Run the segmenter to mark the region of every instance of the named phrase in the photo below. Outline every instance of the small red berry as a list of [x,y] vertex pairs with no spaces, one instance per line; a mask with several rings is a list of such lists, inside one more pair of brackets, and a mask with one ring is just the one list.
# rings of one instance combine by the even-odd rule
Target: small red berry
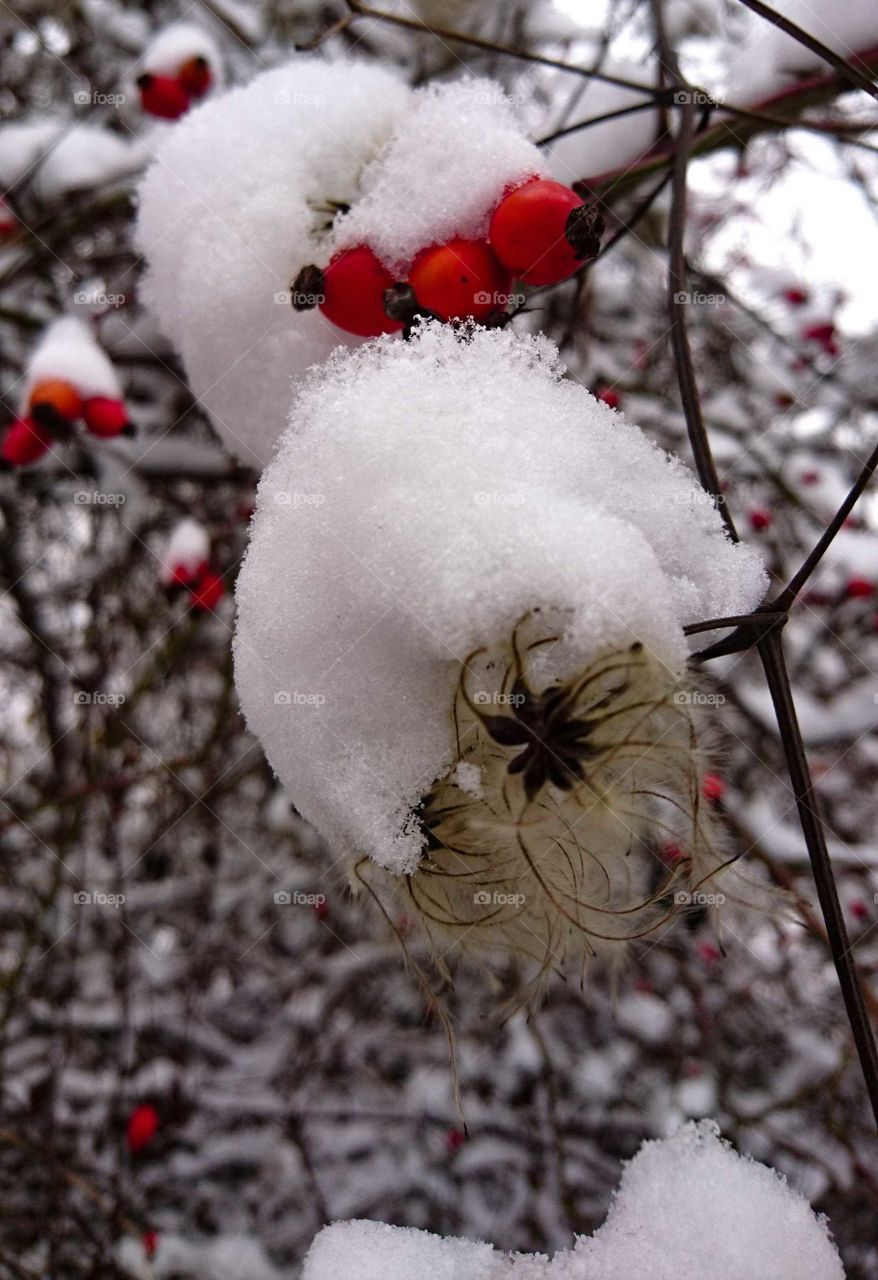
[[171,566],[167,583],[172,586],[189,586],[202,580],[209,573],[209,565],[206,560],[195,565],[182,562]]
[[208,90],[212,82],[212,75],[209,63],[205,57],[199,55],[189,59],[180,66],[178,74],[178,79],[184,90],[194,98],[201,98]]
[[316,918],[321,921],[327,918],[329,914],[329,908],[325,897],[320,897],[318,901],[316,901],[313,908]]
[[128,426],[128,416],[125,404],[122,400],[108,397],[98,396],[87,399],[83,404],[82,415],[86,428],[94,435],[106,438],[118,435]]
[[14,467],[31,465],[44,455],[52,445],[52,437],[44,428],[35,423],[29,418],[23,418],[12,423],[8,429],[0,447],[0,455],[7,464]]
[[703,941],[698,944],[698,951],[703,961],[709,966],[714,965],[720,958],[721,953],[714,943]]
[[486,319],[491,313],[504,310],[508,304],[512,279],[485,241],[455,239],[443,244],[430,247],[418,254],[411,268],[409,280],[419,303],[445,320],[457,320],[471,317],[477,320]]
[[602,386],[597,390],[596,395],[597,399],[608,405],[612,409],[618,410],[621,405],[621,395],[614,387],[606,386]]
[[662,861],[667,865],[673,865],[678,862],[683,856],[683,851],[680,845],[673,841],[668,840],[662,843],[659,852]]
[[568,187],[549,179],[531,179],[504,196],[494,210],[489,229],[489,240],[496,255],[514,277],[534,286],[555,284],[568,278],[580,268],[587,257],[593,257],[599,247],[599,227],[581,243],[570,215],[586,206],[584,200]]
[[717,802],[722,799],[726,791],[726,785],[724,780],[718,775],[714,773],[708,773],[704,775],[702,782],[702,794],[704,798],[711,802]]
[[151,1142],[157,1133],[159,1125],[159,1117],[158,1112],[152,1104],[141,1104],[134,1108],[128,1119],[126,1133],[126,1139],[129,1151],[133,1154],[137,1154]]
[[854,576],[849,579],[845,585],[845,593],[847,597],[852,599],[863,598],[867,598],[874,594],[875,588],[874,583],[864,577]]
[[176,77],[147,73],[138,77],[137,84],[140,92],[141,106],[147,113],[163,119],[177,119],[189,109],[190,98],[185,88]]
[[[395,283],[394,278],[368,246],[358,246],[341,252],[332,259],[323,273],[322,285],[323,301],[318,304],[321,312],[337,327],[363,337],[372,337],[400,330],[403,326],[399,321],[393,320],[384,312],[383,293]],[[298,309],[304,309],[307,304],[303,302]]]
[[196,609],[205,612],[213,610],[225,593],[225,586],[222,576],[208,569],[194,584],[190,590],[191,606]]
[[804,327],[801,332],[802,339],[816,343],[828,355],[837,355],[839,351],[834,323],[828,322],[818,322]]
[[758,508],[751,511],[749,515],[749,520],[752,528],[756,531],[761,531],[770,527],[772,523],[772,517],[771,513],[763,509]]
[[155,1256],[158,1245],[158,1233],[154,1230],[148,1230],[143,1234],[142,1241],[143,1247],[146,1258],[150,1260]]
[[820,479],[820,473],[816,470],[809,470],[802,473],[800,477],[800,481],[803,485],[812,486],[818,483]]
[[868,908],[865,902],[861,899],[855,899],[850,903],[849,908],[851,915],[856,919],[861,921],[867,919],[869,914]]

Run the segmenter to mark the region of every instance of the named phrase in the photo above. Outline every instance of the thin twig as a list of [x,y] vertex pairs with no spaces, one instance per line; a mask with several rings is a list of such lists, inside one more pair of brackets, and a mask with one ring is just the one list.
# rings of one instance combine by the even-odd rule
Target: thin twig
[[841,77],[878,100],[878,87],[842,57],[795,23],[760,0],[740,0],[746,7],[778,28],[831,65]]

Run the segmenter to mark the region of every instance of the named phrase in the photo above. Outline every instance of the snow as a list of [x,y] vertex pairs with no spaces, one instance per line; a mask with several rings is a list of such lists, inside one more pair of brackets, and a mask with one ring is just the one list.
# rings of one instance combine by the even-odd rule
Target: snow
[[410,111],[401,118],[388,145],[363,174],[363,196],[339,226],[338,247],[345,248],[367,242],[393,272],[404,273],[418,250],[453,237],[475,239],[485,236],[492,211],[506,189],[532,176],[546,176],[547,170],[542,154],[522,133],[504,89],[490,80],[470,79],[428,86],[415,94]]
[[142,70],[157,75],[176,76],[184,62],[199,56],[206,59],[210,67],[212,79],[212,88],[219,88],[222,84],[222,63],[216,43],[211,35],[201,27],[193,23],[179,21],[160,32],[153,40],[143,55]]
[[177,523],[169,536],[161,558],[159,575],[162,582],[166,584],[171,583],[181,568],[191,574],[209,560],[210,546],[209,538],[205,527],[193,519],[188,517]]
[[100,127],[82,124],[74,126],[53,146],[39,166],[34,177],[33,188],[36,195],[42,200],[56,200],[73,192],[107,186],[129,177],[143,168],[148,157],[147,149],[141,141]]
[[626,1280],[647,1275],[653,1280],[782,1280],[843,1280],[843,1268],[824,1219],[815,1215],[805,1199],[770,1168],[735,1153],[711,1120],[687,1124],[671,1137],[647,1142],[627,1165],[605,1223],[591,1237],[579,1236],[573,1249],[546,1259],[543,1255],[501,1254],[485,1243],[442,1238],[426,1232],[363,1221],[334,1223],[318,1234],[306,1258],[302,1280],[462,1280]]
[[385,338],[354,352],[338,352],[304,383],[274,461],[260,483],[251,543],[239,581],[236,675],[244,713],[298,811],[341,851],[366,853],[393,872],[409,872],[420,858],[421,838],[411,827],[412,809],[449,762],[455,741],[450,709],[461,663],[478,648],[506,640],[525,613],[541,606],[565,636],[546,656],[546,680],[568,678],[607,649],[642,641],[659,661],[679,673],[688,652],[680,626],[687,621],[748,610],[760,600],[766,582],[757,552],[727,542],[718,515],[686,467],[659,451],[632,423],[562,376],[556,348],[547,340],[482,329],[463,342],[447,326],[427,325],[411,343]]
[[155,1255],[151,1262],[146,1261],[143,1243],[130,1237],[123,1241],[118,1251],[119,1261],[128,1273],[140,1280],[171,1280],[183,1274],[195,1280],[251,1280],[280,1280],[283,1274],[272,1265],[260,1245],[255,1241],[242,1236],[224,1234],[215,1238],[198,1242],[176,1235],[159,1232]]
[[41,157],[62,132],[65,126],[64,121],[59,119],[41,119],[7,124],[0,127],[0,186],[6,191],[20,183]]
[[337,346],[359,341],[333,327],[317,310],[297,314],[289,304],[289,284],[304,264],[327,262],[332,250],[330,202],[349,203],[357,196],[362,171],[388,139],[411,91],[382,67],[351,62],[331,64],[303,54],[282,67],[259,74],[250,84],[198,105],[164,134],[141,189],[137,241],[150,266],[142,294],[183,358],[192,387],[228,448],[245,462],[260,468],[267,462],[288,409],[292,382]]
[[41,340],[31,355],[21,392],[21,411],[25,411],[32,388],[40,381],[56,379],[70,382],[84,399],[96,396],[122,398],[121,387],[113,365],[95,340],[88,326],[76,317],[61,317],[48,326]]

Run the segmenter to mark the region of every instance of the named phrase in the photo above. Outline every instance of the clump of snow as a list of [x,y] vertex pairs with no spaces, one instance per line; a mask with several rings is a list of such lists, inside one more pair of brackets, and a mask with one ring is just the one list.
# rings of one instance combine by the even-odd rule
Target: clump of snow
[[49,325],[30,358],[26,376],[21,385],[21,411],[25,412],[31,391],[38,382],[56,379],[70,382],[84,399],[101,396],[117,399],[123,395],[115,369],[86,324],[74,317],[62,317]]
[[455,739],[450,709],[461,664],[481,646],[505,642],[522,616],[537,608],[559,615],[564,642],[546,654],[546,681],[569,678],[602,652],[640,641],[666,666],[679,673],[687,651],[681,627],[686,621],[747,611],[759,601],[766,582],[757,552],[727,542],[718,514],[686,467],[659,451],[633,424],[563,376],[556,348],[548,340],[480,329],[465,341],[447,327],[428,325],[409,343],[383,338],[355,352],[338,352],[305,382],[273,462],[261,481],[251,544],[239,581],[235,671],[244,712],[298,810],[344,852],[368,853],[390,871],[412,872],[421,855],[422,836],[414,827],[412,811],[452,758]]
[[82,124],[71,128],[47,153],[36,170],[33,183],[34,192],[42,200],[55,200],[74,192],[110,185],[129,177],[145,166],[149,152],[140,140],[101,127]]
[[5,192],[22,182],[65,128],[65,121],[58,119],[41,119],[4,124],[0,128],[0,186]]
[[209,536],[204,526],[194,519],[187,517],[176,524],[169,536],[161,557],[159,574],[160,582],[167,584],[180,580],[181,573],[193,576],[198,569],[208,561],[210,552]]
[[605,1223],[592,1237],[579,1237],[574,1248],[547,1259],[541,1255],[503,1254],[484,1243],[437,1237],[426,1232],[363,1221],[341,1222],[325,1228],[316,1238],[304,1263],[303,1280],[476,1280],[658,1280],[828,1280],[843,1280],[843,1268],[824,1219],[815,1215],[806,1200],[770,1168],[735,1153],[711,1120],[688,1124],[671,1137],[645,1143],[626,1169]]
[[411,109],[399,122],[388,145],[363,174],[363,196],[339,226],[338,246],[344,248],[367,242],[391,270],[403,274],[418,250],[455,236],[471,240],[486,235],[491,214],[506,189],[532,176],[545,176],[548,168],[539,150],[523,135],[502,86],[489,80],[468,80],[427,86],[415,95]]
[[154,1258],[147,1260],[142,1241],[127,1236],[121,1243],[118,1250],[119,1261],[126,1273],[143,1280],[171,1280],[184,1274],[192,1280],[260,1280],[282,1280],[285,1274],[274,1267],[258,1242],[243,1236],[227,1234],[200,1241],[190,1240],[178,1235],[158,1232]]
[[179,21],[160,32],[149,45],[142,58],[142,71],[157,75],[176,76],[183,64],[196,57],[204,57],[210,66],[213,88],[221,87],[223,79],[222,60],[216,43],[211,34],[201,27],[193,23]]
[[381,67],[356,63],[334,64],[302,56],[194,109],[164,135],[141,189],[137,242],[149,265],[143,295],[184,360],[191,385],[230,451],[257,468],[267,462],[288,409],[292,382],[338,345],[358,342],[329,323],[317,310],[297,314],[290,305],[289,284],[304,264],[326,262],[331,253],[334,206],[354,201],[363,169],[389,137],[411,91]]

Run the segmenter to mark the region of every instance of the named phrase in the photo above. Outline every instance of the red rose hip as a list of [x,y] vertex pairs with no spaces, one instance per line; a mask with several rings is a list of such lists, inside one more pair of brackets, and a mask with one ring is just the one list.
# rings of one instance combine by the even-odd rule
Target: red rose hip
[[188,110],[190,103],[190,95],[180,81],[174,77],[147,73],[138,77],[137,83],[140,94],[142,108],[149,114],[166,119],[177,119]]
[[514,277],[534,286],[555,284],[572,276],[587,258],[594,257],[599,249],[603,221],[600,215],[586,206],[585,201],[570,188],[550,179],[532,179],[505,195],[495,209],[490,223],[489,240],[496,255]]
[[86,428],[93,434],[100,437],[113,437],[121,433],[128,425],[128,414],[123,400],[99,396],[89,398],[84,402],[82,415]]
[[6,433],[0,448],[0,456],[8,466],[19,467],[33,464],[48,451],[52,443],[52,437],[45,429],[28,418],[23,418],[12,423]]
[[[379,260],[372,250],[366,246],[359,246],[343,251],[334,257],[322,274],[322,280],[317,287],[323,295],[323,301],[318,304],[322,314],[339,328],[362,337],[371,337],[398,331],[403,327],[399,321],[393,320],[385,313],[383,301],[384,291],[395,283],[394,278]],[[296,293],[297,287],[301,289],[302,272],[293,286],[293,306],[302,310],[314,304],[306,297],[297,302]]]
[[512,278],[486,242],[457,239],[424,250],[416,257],[408,279],[420,305],[445,320],[474,319],[483,320],[492,313],[505,310],[509,301]]

